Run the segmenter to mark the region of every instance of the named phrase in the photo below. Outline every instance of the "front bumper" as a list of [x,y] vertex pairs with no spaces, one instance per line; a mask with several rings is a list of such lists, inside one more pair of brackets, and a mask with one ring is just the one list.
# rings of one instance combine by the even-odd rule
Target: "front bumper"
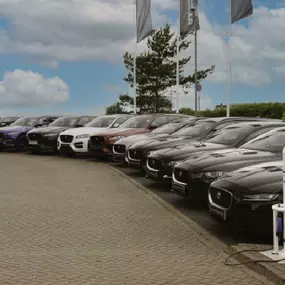
[[0,148],[5,149],[13,149],[15,148],[17,143],[17,139],[15,138],[5,137],[1,140],[0,138]]
[[68,143],[66,142],[62,142],[59,138],[58,141],[58,149],[60,152],[64,152],[68,149],[73,152],[76,153],[85,153],[89,152],[89,145],[88,147],[89,142],[89,138],[83,139],[77,139],[73,138],[72,142]]
[[93,153],[95,155],[93,156],[104,157],[108,157],[113,155],[113,145],[109,144],[99,144],[101,145],[94,144],[90,144],[89,147],[89,151]]
[[234,227],[240,230],[257,231],[271,231],[273,226],[272,215],[272,205],[278,203],[275,201],[267,202],[263,204],[251,203],[236,200],[233,196],[232,203],[227,207],[223,206],[216,203],[212,200],[209,193],[208,206],[209,212],[212,216],[216,217],[225,223],[231,224]]
[[52,151],[57,150],[57,138],[55,138],[51,139],[42,137],[41,139],[33,140],[28,139],[27,142],[27,150],[32,150],[48,151]]
[[208,191],[210,184],[210,183],[205,181],[199,180],[197,179],[193,180],[190,178],[181,180],[176,178],[178,177],[173,173],[172,180],[172,188],[173,192],[179,195],[186,197],[196,198],[201,199],[206,201],[208,196]]
[[160,163],[159,168],[155,168],[151,165],[150,164],[148,159],[146,162],[146,171],[147,177],[148,177],[157,181],[163,181],[167,180],[171,181],[172,177],[172,169],[169,165],[165,165],[162,163]]

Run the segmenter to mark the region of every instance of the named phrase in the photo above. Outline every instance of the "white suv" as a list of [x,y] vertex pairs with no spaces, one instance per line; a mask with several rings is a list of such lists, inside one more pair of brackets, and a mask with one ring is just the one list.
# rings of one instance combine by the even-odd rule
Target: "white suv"
[[88,153],[88,148],[89,138],[92,134],[112,128],[117,128],[128,119],[132,116],[128,115],[106,115],[104,116],[100,116],[94,119],[83,127],[74,129],[69,129],[61,133],[58,138],[58,149],[60,153]]

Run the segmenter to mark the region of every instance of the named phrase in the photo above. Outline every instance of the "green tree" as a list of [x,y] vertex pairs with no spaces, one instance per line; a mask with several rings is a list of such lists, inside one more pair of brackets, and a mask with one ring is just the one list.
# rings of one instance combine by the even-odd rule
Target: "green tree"
[[127,94],[121,94],[118,101],[110,106],[109,105],[106,109],[106,114],[130,114],[134,112],[132,111],[134,102],[134,101],[132,97],[131,97]]
[[[175,34],[171,32],[170,25],[166,25],[166,26],[155,31],[152,36],[148,39],[147,44],[148,50],[139,55],[136,60],[137,98],[137,105],[138,113],[171,111],[172,106],[171,101],[164,96],[166,89],[176,84],[176,67],[177,41]],[[134,59],[132,54],[127,51],[124,55],[124,63],[128,73],[124,80],[133,88],[134,74]],[[187,84],[195,82],[195,74],[184,75],[184,68],[191,58],[190,56],[181,59],[179,63],[179,75],[180,85],[184,86]],[[207,69],[198,71],[198,82],[205,78],[214,71],[215,67],[213,65]],[[191,42],[185,38],[180,41],[179,51],[183,52],[188,48]]]
[[282,118],[285,123],[285,112],[284,110],[283,117],[284,118]]

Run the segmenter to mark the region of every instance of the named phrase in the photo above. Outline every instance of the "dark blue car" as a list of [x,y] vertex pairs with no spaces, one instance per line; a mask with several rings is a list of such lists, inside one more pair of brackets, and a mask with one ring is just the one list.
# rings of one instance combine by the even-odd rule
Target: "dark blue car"
[[51,116],[43,116],[39,117],[23,117],[19,119],[9,126],[0,128],[0,150],[5,149],[15,149],[18,151],[22,151],[25,149],[26,141],[26,136],[27,132],[34,128],[39,127],[46,126],[53,122],[57,117]]

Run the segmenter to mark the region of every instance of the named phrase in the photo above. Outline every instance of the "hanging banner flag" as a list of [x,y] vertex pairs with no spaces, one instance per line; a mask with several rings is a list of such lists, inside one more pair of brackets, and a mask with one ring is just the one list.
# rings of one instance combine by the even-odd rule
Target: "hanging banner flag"
[[198,0],[180,0],[180,34],[183,36],[187,36],[185,35],[190,34],[199,30],[200,29],[198,13],[197,8],[198,10]]
[[232,24],[236,22],[253,14],[253,9],[252,0],[231,0],[231,22]]
[[136,0],[136,17],[137,37],[137,43],[138,43],[143,40],[147,37],[152,34],[153,29],[152,28],[151,6],[151,0]]

